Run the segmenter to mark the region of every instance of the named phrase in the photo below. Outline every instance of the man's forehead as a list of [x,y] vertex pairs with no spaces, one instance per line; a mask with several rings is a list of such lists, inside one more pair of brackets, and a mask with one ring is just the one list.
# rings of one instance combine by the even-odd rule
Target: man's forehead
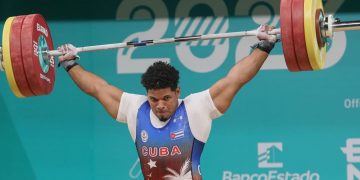
[[174,91],[173,91],[169,88],[165,88],[167,89],[160,89],[152,90],[148,90],[147,95],[150,97],[155,97],[159,98],[167,96],[170,96],[174,94],[176,92]]
[[174,94],[176,92],[170,91],[168,92],[154,92],[156,93],[152,92],[148,92],[147,95],[153,97],[161,97],[170,96]]

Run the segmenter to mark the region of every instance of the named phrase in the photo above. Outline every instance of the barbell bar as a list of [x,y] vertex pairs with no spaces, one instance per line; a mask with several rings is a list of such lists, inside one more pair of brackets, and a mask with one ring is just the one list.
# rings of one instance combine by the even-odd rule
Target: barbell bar
[[[185,42],[192,41],[206,40],[217,39],[232,38],[237,37],[252,36],[256,36],[257,34],[257,30],[253,30],[249,31],[232,32],[228,33],[211,34],[203,35],[189,36],[181,37],[169,38],[154,40],[148,40],[136,41],[117,43],[112,44],[96,45],[92,46],[78,47],[77,50],[79,52],[85,52],[103,50],[114,49],[125,48],[140,47],[154,45]],[[49,51],[44,51],[45,55],[52,56],[56,56],[63,55],[63,53],[57,50],[53,50]],[[268,34],[276,35],[280,34],[280,29],[272,29],[274,30],[268,32]]]
[[[55,81],[55,56],[63,55],[61,51],[54,50],[50,30],[43,16],[39,14],[32,14],[20,16],[9,17],[4,24],[3,32],[2,47],[0,45],[0,70],[5,71],[6,77],[12,91],[16,97],[27,97],[44,95],[48,94],[52,91]],[[325,61],[326,49],[329,41],[333,36],[334,32],[356,30],[360,30],[360,21],[343,21],[330,15],[325,16],[322,0],[281,0],[280,9],[280,28],[267,32],[281,38],[285,61],[289,71],[295,72],[300,71],[319,70],[324,67]],[[89,46],[77,48],[78,52],[82,52],[104,50],[118,48],[129,48],[163,44],[215,39],[230,38],[248,36],[257,36],[257,30],[233,32],[226,33],[201,35],[170,38],[155,40],[148,40]]]
[[[109,44],[89,46],[81,47],[77,47],[77,52],[86,52],[104,50],[124,48],[129,48],[146,46],[155,45],[175,43],[190,41],[208,40],[215,39],[233,38],[238,37],[253,36],[257,36],[257,30],[252,30],[250,31],[245,31],[225,33],[211,34],[203,35],[189,36],[170,38],[154,40],[147,40],[137,41],[125,42]],[[333,24],[332,23],[334,32],[354,30],[360,30],[360,21],[354,21],[342,22],[338,21]],[[48,56],[59,56],[64,54],[57,50],[49,50],[41,52]],[[280,28],[271,30],[273,31],[266,32],[271,35],[279,35],[281,32]],[[332,35],[327,35],[324,30],[323,35],[325,37],[332,37]]]

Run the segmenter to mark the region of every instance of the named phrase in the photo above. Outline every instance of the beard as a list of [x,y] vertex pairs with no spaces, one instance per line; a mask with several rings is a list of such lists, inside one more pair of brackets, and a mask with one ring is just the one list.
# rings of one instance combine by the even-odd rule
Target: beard
[[166,111],[161,111],[163,112],[158,112],[155,114],[158,119],[162,122],[164,122],[168,121],[171,117],[171,116],[170,112]]
[[165,122],[170,118],[164,117],[158,117],[160,121]]

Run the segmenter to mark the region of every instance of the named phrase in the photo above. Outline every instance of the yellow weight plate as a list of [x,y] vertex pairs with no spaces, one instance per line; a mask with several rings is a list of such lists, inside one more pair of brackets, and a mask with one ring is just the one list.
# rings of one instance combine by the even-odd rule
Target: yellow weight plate
[[326,52],[326,45],[323,47],[319,47],[319,46],[317,42],[316,24],[316,11],[320,8],[323,12],[323,7],[322,0],[305,0],[304,3],[304,24],[305,34],[306,46],[310,63],[314,71],[315,70],[319,70],[323,68],[325,64]]
[[6,76],[9,84],[12,91],[15,95],[17,97],[24,97],[21,93],[16,83],[13,72],[11,59],[10,52],[10,35],[11,27],[14,17],[9,17],[6,21],[4,25],[3,32],[2,46],[3,50],[3,62]]

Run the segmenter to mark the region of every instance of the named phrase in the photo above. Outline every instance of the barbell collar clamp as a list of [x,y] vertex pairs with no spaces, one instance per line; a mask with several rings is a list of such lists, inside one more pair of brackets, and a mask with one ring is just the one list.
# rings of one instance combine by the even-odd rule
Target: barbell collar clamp
[[332,39],[333,37],[334,30],[334,26],[333,25],[336,20],[333,15],[329,15],[326,17],[324,17],[323,24],[321,25],[320,26],[322,34],[323,37]]
[[337,18],[336,17],[335,19],[333,15],[328,15],[328,16],[324,18],[324,21],[322,25],[320,25],[323,38],[324,37],[329,38],[333,38],[334,32],[346,31],[359,30],[360,30],[360,20],[354,21],[341,21],[341,19]]

